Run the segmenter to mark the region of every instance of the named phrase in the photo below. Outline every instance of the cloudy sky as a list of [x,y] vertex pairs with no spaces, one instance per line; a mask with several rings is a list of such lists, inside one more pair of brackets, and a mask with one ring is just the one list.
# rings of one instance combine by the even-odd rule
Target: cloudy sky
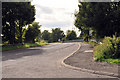
[[72,30],[72,29],[78,32],[78,30],[74,25],[74,12],[78,10],[78,0],[33,0],[32,3],[34,6],[35,4],[36,12],[36,20],[34,20],[38,22],[42,25],[41,29],[42,31],[45,30],[49,30],[50,32],[51,28],[55,28],[59,27],[60,28],[65,32],[67,31],[65,30]]

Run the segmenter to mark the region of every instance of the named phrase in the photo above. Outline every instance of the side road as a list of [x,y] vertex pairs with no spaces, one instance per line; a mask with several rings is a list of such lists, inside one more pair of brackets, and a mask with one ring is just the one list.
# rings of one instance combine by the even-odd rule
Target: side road
[[93,60],[93,47],[89,44],[85,43],[81,43],[81,46],[79,50],[77,51],[72,55],[63,60],[63,65],[67,67],[79,70],[88,72],[98,74],[111,76],[118,77],[118,65],[114,63],[101,62],[97,62]]

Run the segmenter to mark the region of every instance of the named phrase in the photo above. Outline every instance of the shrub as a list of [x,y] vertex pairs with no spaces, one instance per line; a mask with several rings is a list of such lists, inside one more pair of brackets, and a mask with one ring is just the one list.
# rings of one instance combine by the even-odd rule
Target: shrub
[[63,37],[62,40],[63,42],[66,41],[66,37]]
[[120,58],[120,37],[116,37],[114,36],[112,37],[106,37],[103,39],[103,43],[99,45],[94,48],[94,56],[95,60],[99,60],[99,61],[103,59],[114,58]]

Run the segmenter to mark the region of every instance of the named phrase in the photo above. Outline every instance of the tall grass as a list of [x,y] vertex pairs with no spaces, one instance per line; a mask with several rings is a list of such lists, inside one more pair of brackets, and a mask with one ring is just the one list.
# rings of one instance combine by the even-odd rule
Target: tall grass
[[118,63],[120,62],[120,37],[116,37],[114,36],[112,37],[105,37],[105,40],[104,38],[102,44],[98,45],[94,48],[94,59],[97,61],[103,61],[112,62],[112,58],[114,63],[114,60],[117,64]]

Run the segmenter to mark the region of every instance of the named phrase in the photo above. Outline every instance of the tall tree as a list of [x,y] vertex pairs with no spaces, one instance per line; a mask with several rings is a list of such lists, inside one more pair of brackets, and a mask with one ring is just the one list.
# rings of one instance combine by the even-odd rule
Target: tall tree
[[81,28],[83,27],[91,29],[96,30],[96,32],[97,36],[102,37],[107,36],[111,36],[116,33],[118,37],[120,34],[119,30],[120,28],[119,24],[120,22],[120,2],[115,2],[107,3],[103,2],[105,3],[101,2],[102,3],[93,2],[95,3],[91,2],[80,2],[79,9],[78,13],[75,14],[76,19],[75,22],[75,26],[79,28],[79,29],[83,29]]
[[41,24],[40,26],[38,22],[33,22],[33,23],[28,25],[28,30],[26,31],[25,38],[25,42],[28,42],[35,43],[35,39],[39,36],[40,32],[41,34],[40,30]]
[[70,31],[69,29],[67,32],[66,39],[69,40],[73,40],[77,38],[76,33],[74,30]]
[[2,5],[2,20],[3,28],[2,26],[3,33],[2,31],[3,39],[2,37],[3,41],[7,41],[11,44],[14,44],[16,39],[15,35],[17,31],[18,32],[19,32],[20,35],[16,37],[18,38],[20,42],[18,43],[22,43],[22,39],[23,29],[24,26],[33,22],[35,18],[34,15],[35,17],[35,7],[33,5],[32,6],[30,2],[3,2]]
[[54,28],[56,29],[52,29],[52,34],[51,35],[53,42],[58,42],[56,41],[60,40],[65,36],[63,31],[59,28]]
[[49,30],[44,30],[42,33],[42,38],[45,40],[49,40],[50,38],[50,32],[47,31]]

